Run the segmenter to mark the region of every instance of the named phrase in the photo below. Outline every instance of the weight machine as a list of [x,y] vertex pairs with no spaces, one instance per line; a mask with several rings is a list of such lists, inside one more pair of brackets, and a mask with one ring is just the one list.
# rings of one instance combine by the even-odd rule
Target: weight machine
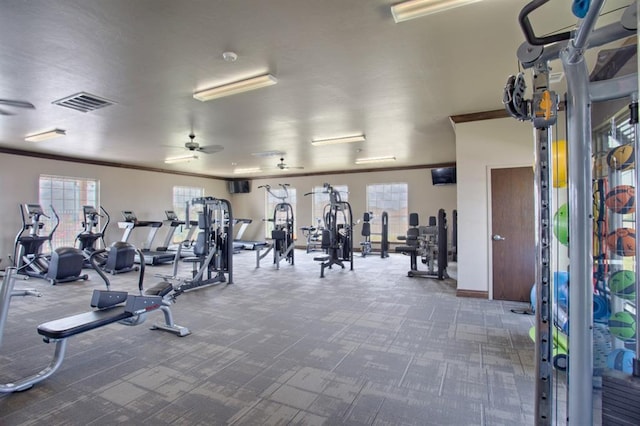
[[[535,348],[536,378],[535,393],[536,401],[534,417],[537,425],[551,425],[559,408],[554,396],[558,389],[553,372],[554,306],[552,259],[554,254],[552,240],[553,205],[552,190],[552,131],[557,119],[559,96],[549,89],[550,61],[560,59],[566,76],[567,90],[565,99],[567,127],[568,181],[568,206],[571,213],[568,232],[571,238],[568,253],[571,282],[577,285],[569,285],[569,353],[567,382],[566,415],[564,420],[576,425],[594,424],[593,413],[593,369],[594,365],[593,286],[584,284],[593,282],[593,249],[592,142],[591,109],[594,102],[630,97],[630,108],[636,130],[638,121],[638,73],[591,82],[585,58],[586,50],[636,35],[638,22],[636,2],[632,2],[625,10],[620,21],[596,29],[596,23],[602,11],[604,0],[574,1],[571,10],[578,20],[575,30],[544,36],[536,36],[528,16],[550,0],[533,0],[520,11],[519,22],[526,40],[518,49],[517,56],[522,68],[533,70],[533,94],[531,99],[525,99],[526,82],[522,73],[508,78],[503,94],[503,102],[508,113],[519,121],[531,121],[535,131],[535,155],[536,239],[536,312]],[[611,407],[605,407],[605,395],[615,387],[616,380],[611,380],[611,390],[603,379],[603,423],[607,423],[604,416],[623,409],[619,404],[612,412]],[[624,400],[630,401],[638,397],[632,395],[632,380],[617,385],[624,389]],[[633,361],[634,376],[640,376],[640,362],[637,358],[640,348],[640,339],[636,339],[636,357]],[[636,139],[634,159],[637,168],[640,164],[640,150]],[[640,269],[636,260],[636,282],[640,282]],[[640,254],[640,239],[636,239],[635,255]],[[640,229],[640,215],[635,214],[636,229]],[[636,292],[636,306],[640,305],[640,292]],[[618,422],[612,418],[608,418],[612,425]],[[636,172],[636,189],[640,183]],[[625,424],[637,424],[637,420]]]
[[[193,265],[191,278],[182,279],[177,277],[177,267],[175,263],[173,275],[165,278],[179,283],[174,286],[173,297],[190,290],[205,286],[227,282],[229,284],[233,284],[233,218],[231,205],[229,201],[208,196],[196,198],[191,201],[192,205],[202,205],[202,211],[198,215],[198,226],[200,230],[197,235],[195,245],[193,246],[194,256],[186,257],[182,260]],[[189,223],[189,213],[187,207],[186,222]],[[177,260],[180,255],[179,250],[175,256]]]
[[373,219],[373,212],[366,212],[363,214],[363,218],[361,232],[361,236],[364,237],[362,242],[360,243],[361,249],[361,256],[365,258],[367,254],[371,254],[372,250],[371,235],[371,222]]
[[363,258],[374,251],[372,246],[374,242],[371,239],[371,235],[380,235],[380,258],[387,258],[389,249],[388,232],[388,213],[384,210],[381,215],[381,230],[380,234],[373,234],[371,231],[371,222],[374,218],[373,212],[365,212],[363,215],[363,220],[361,234],[364,238],[360,244],[361,246],[361,254]]
[[[351,207],[349,203],[341,200],[340,193],[333,188],[330,184],[325,183],[323,192],[329,195],[330,203],[325,206],[323,211],[324,227],[322,234],[321,248],[325,251],[326,255],[315,256],[313,261],[320,261],[321,271],[320,277],[323,278],[325,269],[337,265],[344,269],[344,262],[349,262],[350,266],[350,270],[353,270],[353,216]],[[314,194],[313,192],[304,195]]]
[[322,219],[318,218],[316,226],[305,226],[300,228],[302,232],[306,242],[306,252],[309,253],[314,251],[318,251],[322,250],[321,246],[323,226],[322,225]]
[[281,201],[274,206],[273,217],[266,221],[273,223],[273,229],[271,232],[272,243],[267,246],[267,250],[261,255],[260,248],[256,248],[256,268],[260,268],[260,261],[272,250],[274,255],[273,262],[278,270],[281,259],[285,259],[290,265],[294,264],[295,243],[294,236],[294,217],[292,205],[285,200],[289,197],[287,186],[288,188],[289,184],[278,184],[282,189],[282,195],[276,195],[269,185],[262,185],[257,188],[265,188],[268,193],[275,198]]
[[[447,271],[447,227],[446,214],[443,208],[438,211],[438,217],[429,217],[429,226],[419,226],[419,216],[416,212],[409,215],[409,223],[410,227],[406,236],[399,236],[398,239],[406,241],[406,245],[396,247],[396,252],[408,255],[410,256],[410,269],[408,273],[408,277],[432,277],[441,280],[449,277]],[[418,270],[417,262],[418,256],[422,263],[427,265],[429,268],[425,271]]]
[[380,254],[381,258],[385,258],[389,257],[389,251],[388,228],[388,222],[389,224],[388,213],[385,211],[383,211],[381,217],[382,226],[381,235],[381,249]]

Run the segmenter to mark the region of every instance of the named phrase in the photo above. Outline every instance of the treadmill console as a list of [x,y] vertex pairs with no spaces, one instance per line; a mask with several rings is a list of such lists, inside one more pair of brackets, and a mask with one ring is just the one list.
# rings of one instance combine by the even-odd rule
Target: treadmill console
[[177,215],[174,211],[170,210],[165,210],[165,215],[166,213],[167,220],[172,221],[179,221],[179,219]]
[[122,214],[126,222],[137,222],[137,218],[135,214],[131,211],[122,211]]

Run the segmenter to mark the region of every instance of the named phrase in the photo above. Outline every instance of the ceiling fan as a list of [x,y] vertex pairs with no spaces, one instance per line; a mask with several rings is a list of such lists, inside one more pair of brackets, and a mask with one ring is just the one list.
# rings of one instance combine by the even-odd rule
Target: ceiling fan
[[200,146],[200,144],[195,141],[195,134],[189,134],[190,141],[186,142],[184,146],[186,150],[193,152],[197,152],[207,154],[211,154],[216,153],[221,151],[225,148],[220,145],[214,145]]
[[[35,109],[35,106],[29,102],[23,101],[4,99],[0,99],[0,105],[4,105],[18,108],[22,108]],[[4,110],[0,109],[0,115],[14,115],[14,113]]]
[[291,166],[287,165],[284,161],[284,157],[283,159],[281,156],[280,161],[276,166],[278,169],[283,170],[298,169],[302,169],[305,167],[299,166]]

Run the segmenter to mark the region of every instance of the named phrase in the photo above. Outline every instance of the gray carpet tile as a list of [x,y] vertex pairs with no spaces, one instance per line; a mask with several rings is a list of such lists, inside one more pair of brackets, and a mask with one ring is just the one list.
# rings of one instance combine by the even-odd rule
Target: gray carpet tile
[[[455,297],[455,281],[406,277],[410,259],[404,256],[354,258],[355,269],[328,268],[323,279],[313,253],[296,252],[295,265],[281,264],[279,271],[268,261],[255,268],[255,253],[247,251],[234,256],[234,283],[202,288],[182,294],[171,308],[176,322],[189,328],[193,334],[182,338],[148,328],[163,319],[160,313],[151,313],[144,324],[134,327],[115,324],[71,337],[65,362],[54,376],[24,392],[0,395],[0,425],[110,425],[114,424],[171,425],[506,425],[532,424],[534,403],[533,344],[527,335],[534,318],[510,312],[527,306],[517,303],[460,298]],[[44,295],[39,298],[13,298],[0,355],[0,381],[6,383],[37,371],[48,363],[54,349],[36,334],[37,324],[88,310],[91,291],[105,286],[92,270],[91,281],[52,285],[34,278],[16,287],[37,287]],[[111,277],[113,288],[136,292],[135,272]],[[147,287],[159,280],[153,274],[169,272],[171,266],[147,267]],[[181,264],[181,275],[188,276],[190,266]]]

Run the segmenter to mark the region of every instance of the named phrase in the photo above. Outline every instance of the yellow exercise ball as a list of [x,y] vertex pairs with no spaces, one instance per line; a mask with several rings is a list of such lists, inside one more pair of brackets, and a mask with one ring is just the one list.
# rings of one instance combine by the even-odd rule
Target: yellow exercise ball
[[564,188],[567,184],[567,144],[565,140],[559,140],[552,143],[553,179],[553,188]]

